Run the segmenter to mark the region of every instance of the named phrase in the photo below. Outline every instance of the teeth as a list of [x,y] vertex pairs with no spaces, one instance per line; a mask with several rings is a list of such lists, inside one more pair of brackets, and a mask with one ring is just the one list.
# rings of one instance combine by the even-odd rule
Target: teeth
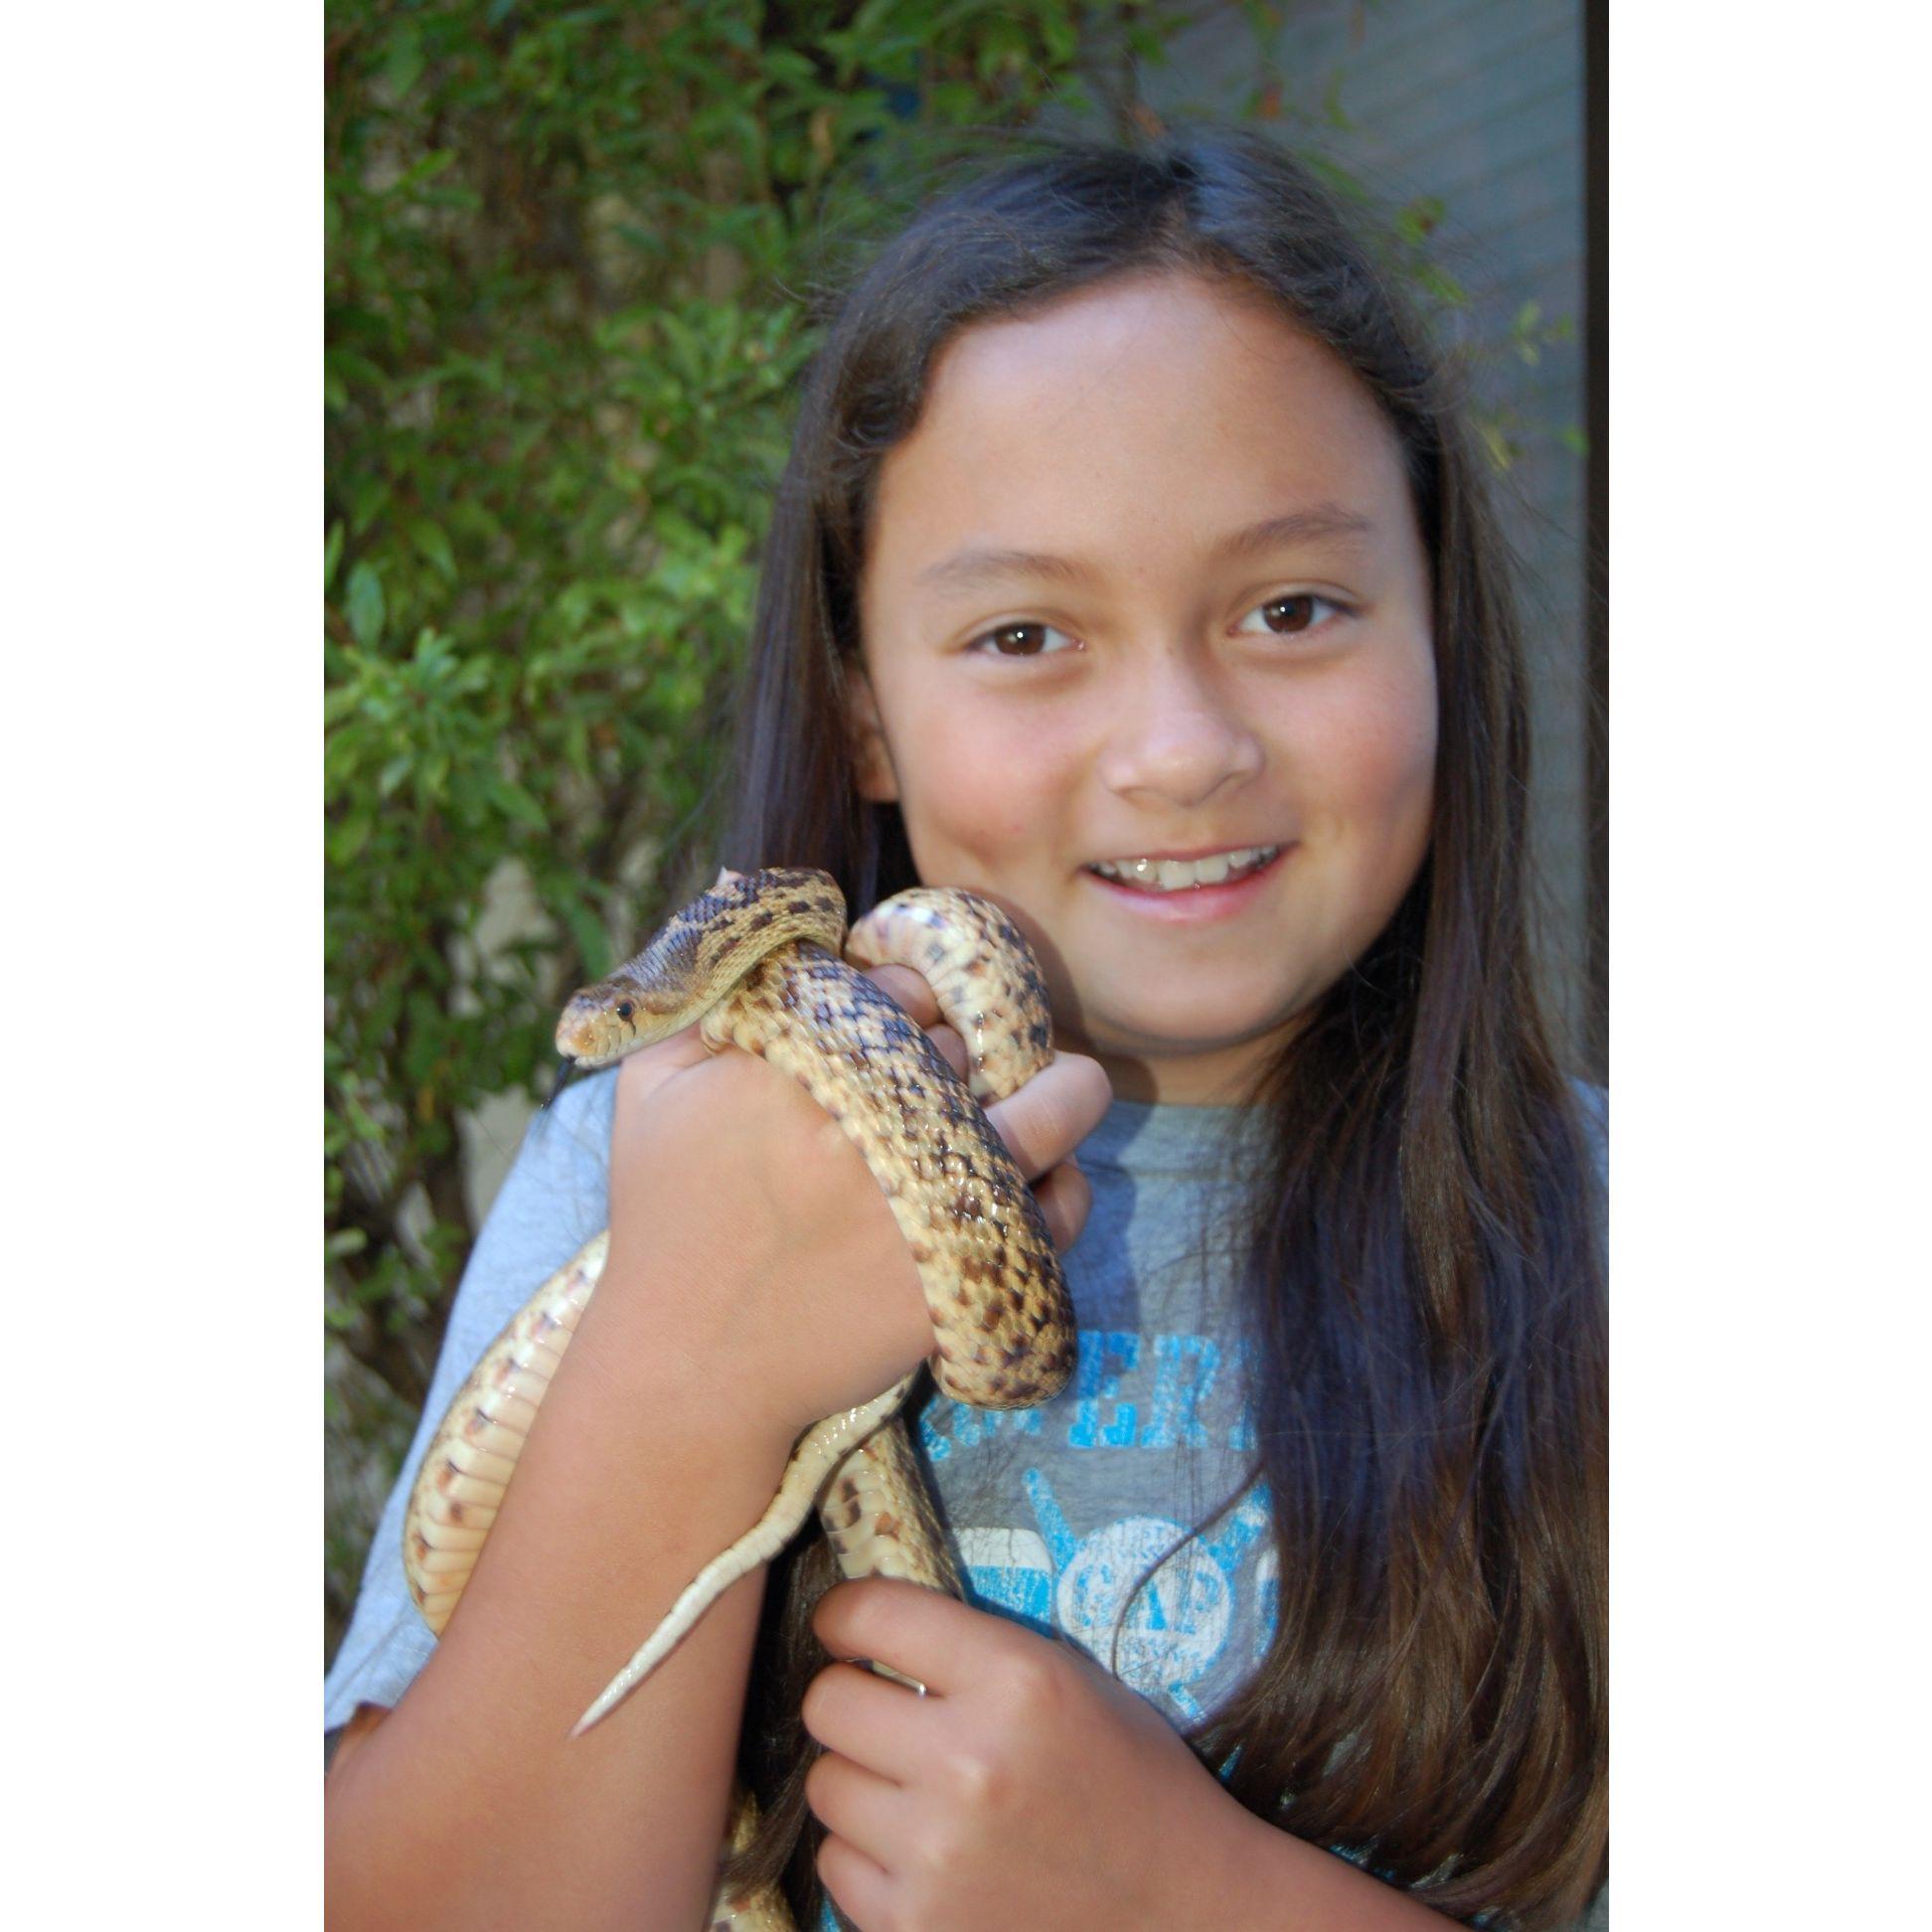
[[1189,862],[1141,859],[1119,862],[1098,862],[1091,868],[1102,876],[1153,890],[1167,892],[1226,882],[1229,877],[1255,870],[1278,854],[1280,847],[1260,847],[1216,854],[1203,860]]

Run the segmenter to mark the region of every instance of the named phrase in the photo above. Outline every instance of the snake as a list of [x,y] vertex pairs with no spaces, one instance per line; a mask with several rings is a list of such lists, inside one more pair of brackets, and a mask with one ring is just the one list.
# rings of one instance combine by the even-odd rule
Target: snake
[[[570,998],[557,1026],[557,1048],[574,1070],[604,1067],[697,1022],[707,1049],[741,1048],[792,1075],[843,1129],[880,1185],[917,1268],[935,1338],[928,1360],[869,1402],[823,1419],[800,1434],[766,1513],[705,1566],[578,1721],[573,1736],[599,1721],[655,1670],[731,1583],[783,1549],[814,1508],[845,1576],[894,1576],[960,1596],[960,1578],[899,1413],[923,1371],[954,1400],[993,1410],[1031,1406],[1059,1393],[1074,1366],[1076,1325],[1056,1250],[1036,1199],[981,1104],[1006,1097],[1051,1059],[1048,1001],[1028,940],[997,904],[958,888],[917,886],[882,902],[847,931],[847,906],[836,881],[821,870],[722,871],[713,887],[675,913],[632,960]],[[478,1559],[546,1392],[598,1283],[608,1251],[608,1230],[597,1233],[540,1287],[476,1364],[427,1447],[404,1517],[404,1569],[411,1595],[430,1630],[440,1636]],[[968,1050],[964,1083],[906,1013],[859,969],[889,962],[917,970]],[[775,1886],[732,1898],[720,1886],[710,1924],[770,1932],[792,1924]],[[741,1795],[730,1829],[731,1850],[747,1843],[756,1815]]]

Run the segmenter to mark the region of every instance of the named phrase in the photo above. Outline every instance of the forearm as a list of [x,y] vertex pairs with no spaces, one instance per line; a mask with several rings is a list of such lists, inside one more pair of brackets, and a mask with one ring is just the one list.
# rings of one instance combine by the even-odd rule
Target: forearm
[[730,1411],[729,1347],[716,1378],[695,1375],[691,1362],[720,1339],[706,1324],[724,1298],[678,1294],[676,1258],[654,1255],[651,1307],[617,1255],[555,1381],[465,1596],[429,1663],[388,1719],[343,1757],[328,1786],[327,1841],[330,1923],[344,1927],[430,1927],[478,1920],[526,1925],[690,1927],[703,1921],[724,1825],[742,1691],[762,1587],[762,1571],[734,1586],[628,1701],[583,1739],[569,1739],[570,1726],[694,1574],[770,1502],[787,1444]]

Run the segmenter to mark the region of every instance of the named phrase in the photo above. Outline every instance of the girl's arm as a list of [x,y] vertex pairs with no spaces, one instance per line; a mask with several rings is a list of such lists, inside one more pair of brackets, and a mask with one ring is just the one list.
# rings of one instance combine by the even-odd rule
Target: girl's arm
[[[710,1055],[687,1036],[629,1060],[619,1078],[610,1157],[611,1251],[604,1279],[556,1377],[465,1598],[428,1663],[386,1719],[344,1743],[328,1785],[327,1847],[332,1924],[433,1926],[481,1911],[490,1923],[690,1927],[701,1920],[713,1887],[762,1573],[728,1591],[653,1677],[586,1738],[568,1740],[570,1725],[698,1569],[764,1510],[798,1429],[888,1384],[930,1349],[930,1326],[913,1266],[877,1185],[833,1123],[791,1082],[746,1054]],[[1060,1061],[993,1113],[1032,1176],[1061,1160],[1105,1109],[1106,1084],[1090,1061]],[[1078,1225],[1080,1190],[1056,1174],[1041,1193],[1049,1223],[1063,1244]],[[937,1018],[921,981],[885,968],[874,973],[925,1025]]]
[[[762,1589],[761,1570],[730,1589],[630,1702],[580,1740],[568,1728],[694,1573],[769,1502],[789,1439],[745,1426],[687,1366],[685,1351],[703,1335],[652,1323],[648,1347],[626,1348],[644,1284],[608,1274],[552,1390],[465,1599],[421,1674],[379,1727],[339,1753],[327,1797],[328,1893],[331,1925],[428,1927],[458,1923],[692,1926],[701,1923],[715,1880],[743,1684]],[[599,1315],[598,1355],[584,1357]]]

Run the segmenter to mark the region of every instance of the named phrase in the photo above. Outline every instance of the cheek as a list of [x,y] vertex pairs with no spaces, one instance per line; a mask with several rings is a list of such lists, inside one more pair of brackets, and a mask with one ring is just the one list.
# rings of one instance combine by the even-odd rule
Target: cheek
[[1335,833],[1376,848],[1420,855],[1430,820],[1437,741],[1437,702],[1432,664],[1426,658],[1362,674],[1336,687],[1326,704],[1298,719],[1290,768],[1299,767],[1313,815]]
[[1010,863],[1016,849],[1038,850],[1041,831],[1057,817],[1051,802],[1060,791],[1064,754],[1039,732],[1016,728],[1010,708],[993,719],[968,702],[931,706],[911,721],[910,741],[919,746],[911,771],[901,773],[901,808],[916,857],[926,866],[964,853],[984,862]]

